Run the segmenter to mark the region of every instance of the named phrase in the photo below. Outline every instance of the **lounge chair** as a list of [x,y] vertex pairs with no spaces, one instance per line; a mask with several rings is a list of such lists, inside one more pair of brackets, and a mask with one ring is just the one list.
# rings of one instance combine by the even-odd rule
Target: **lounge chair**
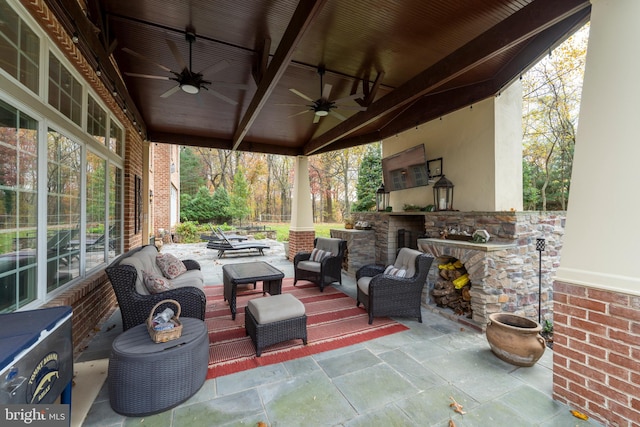
[[247,240],[249,237],[237,234],[227,234],[223,233],[220,227],[215,228],[210,224],[208,224],[211,230],[212,234],[201,234],[200,236],[201,240],[205,240],[209,242],[213,240],[214,241],[223,241],[225,237],[230,241],[238,241],[238,242]]
[[241,242],[231,242],[229,238],[218,228],[218,232],[221,236],[223,240],[210,240],[207,245],[207,248],[218,250],[218,258],[222,258],[227,251],[240,251],[246,254],[251,254],[257,251],[260,255],[264,255],[264,249],[268,249],[271,247],[259,241]]

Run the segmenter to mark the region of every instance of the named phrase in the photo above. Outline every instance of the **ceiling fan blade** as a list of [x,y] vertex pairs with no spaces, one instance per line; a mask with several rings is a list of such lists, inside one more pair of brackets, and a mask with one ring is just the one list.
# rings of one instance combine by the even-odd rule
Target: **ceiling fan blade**
[[362,111],[366,111],[367,109],[367,107],[355,106],[343,105],[339,105],[338,108],[342,110],[349,110]]
[[245,84],[215,81],[211,83],[217,87],[222,87],[235,89],[242,90],[247,90],[249,89],[249,85]]
[[332,85],[328,84],[325,84],[322,93],[322,98],[329,100],[327,99],[329,99],[332,88]]
[[342,121],[346,120],[346,117],[334,111],[330,111],[329,114],[337,118]]
[[211,75],[223,70],[224,69],[231,65],[231,62],[225,59],[218,62],[207,67],[199,72],[199,74],[203,74],[207,73],[207,74]]
[[282,103],[278,103],[273,105],[280,106],[298,107],[308,107],[307,105],[301,104]]
[[312,102],[314,102],[314,100],[309,97],[301,92],[293,88],[288,89],[293,93],[306,100]]
[[183,58],[174,42],[168,39],[165,39],[165,40],[169,47],[174,57],[181,68],[182,70],[186,69],[190,72],[191,72],[189,68]]
[[176,85],[159,96],[162,98],[166,98],[170,96],[179,90],[180,90],[180,85]]
[[288,118],[290,118],[295,117],[309,112],[312,110],[303,110],[305,111],[301,111],[292,115],[288,116]]
[[124,74],[129,76],[143,78],[151,79],[166,80],[172,80],[168,77],[164,76],[160,76],[143,74],[124,72]]
[[213,95],[226,102],[232,105],[236,105],[239,103],[238,102],[230,98],[229,98],[222,94],[212,89],[209,89],[209,92]]
[[319,122],[321,117],[322,116],[316,115],[314,115],[313,123],[315,124]]
[[171,72],[171,69],[160,64],[130,49],[125,47],[122,50],[127,53],[138,58],[150,63],[158,67],[167,72]]
[[364,95],[361,93],[357,93],[346,97],[340,98],[333,101],[335,104],[339,104],[345,102],[358,99],[360,98],[364,98]]

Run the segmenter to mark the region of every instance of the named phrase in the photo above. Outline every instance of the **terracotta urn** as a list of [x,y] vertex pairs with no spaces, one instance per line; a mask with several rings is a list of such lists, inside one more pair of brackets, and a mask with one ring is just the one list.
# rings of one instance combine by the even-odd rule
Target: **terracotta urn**
[[534,365],[544,353],[546,346],[545,340],[539,333],[542,329],[541,325],[534,321],[519,315],[508,313],[494,313],[489,315],[489,321],[486,328],[486,337],[494,354],[499,358],[509,363],[519,366],[529,367]]

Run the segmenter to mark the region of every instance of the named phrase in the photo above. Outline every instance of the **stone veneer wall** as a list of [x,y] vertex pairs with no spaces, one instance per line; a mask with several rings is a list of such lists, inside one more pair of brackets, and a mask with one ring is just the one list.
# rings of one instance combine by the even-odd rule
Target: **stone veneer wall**
[[584,408],[589,415],[606,425],[632,427],[640,427],[640,296],[615,292],[556,281],[554,287],[554,321],[553,398],[576,408]]
[[374,255],[375,253],[375,232],[371,230],[339,229],[330,229],[331,238],[339,238],[347,242],[347,248],[343,263],[343,270],[353,278],[358,269],[365,265],[375,263]]
[[[546,247],[542,254],[542,313],[545,318],[551,318],[553,309],[553,279],[560,262],[560,253],[565,222],[565,212],[452,212],[389,213],[354,213],[355,220],[369,221],[376,233],[376,262],[387,265],[393,262],[397,248],[397,228],[413,228],[421,220],[424,224],[425,235],[431,238],[439,238],[442,230],[446,228],[454,228],[472,233],[475,229],[485,229],[491,234],[490,242],[513,245],[502,250],[482,253],[465,253],[459,249],[449,249],[444,252],[471,264],[473,274],[482,280],[482,288],[475,290],[483,308],[474,308],[474,321],[484,327],[490,313],[500,311],[512,312],[523,315],[537,321],[538,313],[538,273],[539,253],[536,249],[536,238],[545,238]],[[488,262],[476,264],[478,259],[488,255]],[[428,305],[430,300],[426,292],[423,304]]]

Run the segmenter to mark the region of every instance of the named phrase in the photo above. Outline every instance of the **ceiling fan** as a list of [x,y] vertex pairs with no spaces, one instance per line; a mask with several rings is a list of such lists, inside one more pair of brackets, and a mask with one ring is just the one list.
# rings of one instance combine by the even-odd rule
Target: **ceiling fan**
[[207,90],[213,95],[232,105],[238,105],[236,101],[212,89],[209,86],[225,87],[245,90],[249,87],[244,84],[231,83],[207,80],[203,77],[205,73],[212,75],[228,67],[231,63],[226,60],[220,61],[198,72],[193,71],[192,64],[192,46],[196,39],[195,29],[188,27],[185,33],[185,38],[189,45],[189,64],[187,65],[179,51],[175,43],[171,40],[165,39],[174,57],[181,68],[180,72],[173,71],[170,68],[158,63],[131,49],[123,47],[123,51],[129,54],[152,64],[166,72],[172,74],[172,76],[165,76],[141,74],[137,73],[125,72],[124,74],[129,76],[142,78],[164,80],[171,80],[179,83],[159,96],[163,98],[167,98],[180,90],[188,94],[198,94],[201,89]]
[[323,77],[325,73],[325,67],[319,66],[317,71],[320,76],[320,85],[321,97],[315,100],[294,88],[288,89],[293,93],[307,101],[311,102],[311,104],[279,104],[279,105],[308,107],[308,109],[292,115],[293,117],[310,112],[314,112],[314,118],[313,123],[318,123],[320,118],[331,115],[341,120],[346,120],[346,117],[335,111],[336,108],[360,111],[366,111],[366,107],[344,105],[342,103],[364,97],[362,93],[358,93],[345,97],[339,99],[331,100],[330,96],[332,88],[331,84],[323,84]]

